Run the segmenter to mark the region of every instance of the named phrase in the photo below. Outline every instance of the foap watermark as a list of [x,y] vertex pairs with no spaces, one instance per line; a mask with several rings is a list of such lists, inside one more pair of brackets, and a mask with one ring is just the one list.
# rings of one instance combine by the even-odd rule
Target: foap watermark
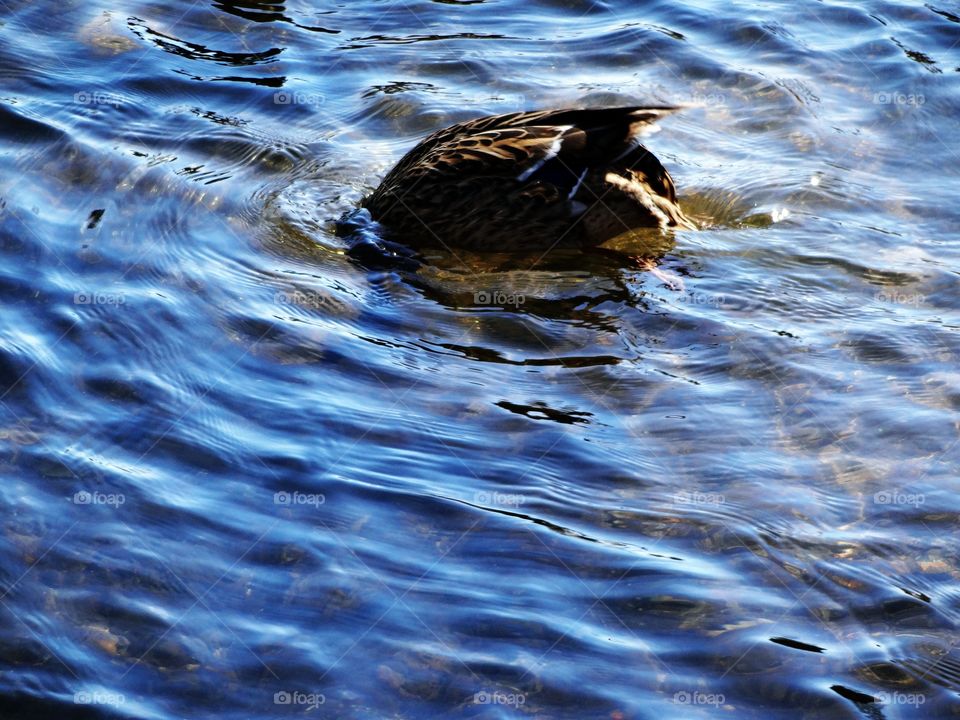
[[105,505],[114,507],[118,507],[126,503],[125,495],[121,493],[105,493],[97,491],[92,491],[82,490],[74,493],[72,502],[77,505]]
[[489,506],[518,507],[526,502],[526,498],[521,494],[481,491],[474,494],[474,502],[479,505]]
[[874,503],[880,505],[909,505],[917,507],[925,503],[925,496],[920,493],[908,493],[898,489],[880,491],[874,494]]
[[727,104],[727,97],[724,93],[712,92],[706,93],[698,92],[694,92],[687,97],[687,101],[694,105],[703,107],[704,106],[710,107],[723,106]]
[[890,692],[882,691],[876,696],[879,703],[886,705],[910,705],[918,707],[926,702],[926,698],[924,694],[920,693],[905,693],[897,691]]
[[874,297],[878,302],[902,305],[919,306],[926,302],[926,296],[918,293],[905,293],[892,290],[878,292]]
[[725,304],[726,300],[726,296],[706,293],[688,293],[679,295],[676,299],[677,302],[693,306],[710,306],[719,307]]
[[473,699],[474,704],[483,705],[501,705],[519,707],[525,704],[526,698],[525,694],[521,693],[510,693],[497,690],[492,691],[486,690],[482,690],[474,694]]
[[725,496],[719,493],[694,491],[683,491],[674,494],[673,499],[674,503],[686,505],[699,505],[718,506],[725,503]]
[[502,105],[506,108],[510,108],[518,110],[522,110],[527,107],[527,95],[518,95],[514,93],[505,93],[502,95],[495,95],[489,99],[494,102]]
[[926,102],[924,94],[906,93],[895,91],[887,91],[885,92],[878,92],[874,93],[874,103],[885,105],[920,106]]
[[95,691],[77,691],[74,695],[73,700],[75,704],[82,705],[107,705],[116,707],[121,705],[125,702],[125,698],[124,694],[105,691],[93,690]]
[[325,696],[321,693],[307,693],[299,691],[280,691],[274,694],[273,699],[274,705],[289,705],[304,706],[313,709],[317,709],[326,702]]
[[273,103],[276,105],[304,105],[317,106],[322,105],[327,101],[323,94],[283,91],[278,91],[273,94]]
[[509,306],[519,307],[525,303],[525,298],[524,294],[507,292],[499,290],[490,290],[486,291],[479,291],[474,293],[474,303],[478,305],[484,305],[504,307]]
[[725,695],[718,693],[707,693],[699,691],[687,691],[683,690],[675,693],[673,697],[673,703],[683,705],[709,705],[715,707],[725,704]]
[[274,296],[274,301],[281,305],[295,305],[300,307],[317,308],[329,307],[333,304],[333,300],[329,294],[319,291],[304,291],[296,290],[294,291],[283,291],[277,292]]
[[118,96],[95,90],[77,91],[73,96],[74,101],[79,104],[86,105],[110,105],[117,108],[121,103],[121,99]]
[[123,305],[126,301],[124,293],[114,293],[94,291],[78,291],[74,293],[73,302],[77,305]]
[[319,507],[325,503],[325,495],[320,493],[307,493],[296,491],[279,491],[274,494],[274,504],[284,506],[300,506],[304,505],[308,506]]

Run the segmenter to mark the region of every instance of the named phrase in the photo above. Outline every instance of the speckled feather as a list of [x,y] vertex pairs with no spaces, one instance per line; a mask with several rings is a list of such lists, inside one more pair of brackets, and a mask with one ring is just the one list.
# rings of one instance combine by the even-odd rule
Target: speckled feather
[[672,179],[654,155],[637,141],[637,133],[678,108],[670,107],[633,107],[579,110],[551,110],[484,117],[450,126],[427,137],[406,154],[362,205],[391,233],[414,245],[438,244],[487,250],[546,248],[558,243],[598,244],[627,230],[639,227],[693,227],[678,207]]

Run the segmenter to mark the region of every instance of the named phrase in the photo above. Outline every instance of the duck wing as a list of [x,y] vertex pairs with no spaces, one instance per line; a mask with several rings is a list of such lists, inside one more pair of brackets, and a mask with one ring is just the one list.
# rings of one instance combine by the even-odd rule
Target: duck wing
[[512,178],[522,183],[544,183],[555,185],[562,196],[569,196],[578,186],[586,169],[609,166],[636,148],[638,135],[662,118],[680,109],[675,106],[559,110],[513,113],[481,118],[454,125],[434,133],[408,152],[384,179],[381,188],[389,188],[398,182],[408,187],[424,175],[475,176]]
[[[547,245],[560,236],[575,240],[585,235],[592,242],[614,230],[634,226],[672,224],[670,215],[659,211],[659,192],[668,209],[674,205],[673,185],[659,161],[640,144],[636,136],[658,120],[679,109],[671,106],[539,111],[481,118],[439,130],[409,151],[362,204],[375,219],[397,234],[426,234],[442,242],[477,247],[516,243]],[[582,217],[591,221],[571,233],[566,232]],[[608,176],[624,182],[623,188],[607,180]]]

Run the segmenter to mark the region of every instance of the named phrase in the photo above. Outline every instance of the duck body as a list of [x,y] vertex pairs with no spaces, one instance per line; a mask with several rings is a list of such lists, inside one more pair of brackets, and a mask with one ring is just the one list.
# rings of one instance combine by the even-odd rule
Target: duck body
[[521,112],[485,117],[452,125],[427,137],[406,154],[361,204],[394,240],[415,246],[438,245],[482,251],[545,249],[561,244],[597,245],[628,230],[643,227],[694,227],[678,207],[673,181],[661,162],[637,140],[640,133],[678,107],[661,106]]

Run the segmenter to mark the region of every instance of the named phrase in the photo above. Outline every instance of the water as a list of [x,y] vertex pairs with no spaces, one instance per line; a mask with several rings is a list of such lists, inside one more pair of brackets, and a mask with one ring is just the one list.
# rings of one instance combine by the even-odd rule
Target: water
[[[3,716],[11,718],[429,718],[919,718],[960,716],[960,551],[958,482],[960,195],[960,10],[954,2],[644,3],[581,0],[306,3],[60,3],[10,1],[0,18],[0,429],[3,509],[0,593]],[[419,272],[369,272],[348,261],[333,226],[421,135],[460,119],[523,108],[679,102],[693,104],[647,141],[675,177],[684,209],[704,225],[634,250],[684,282],[671,286],[627,258],[579,253],[438,256]]]

